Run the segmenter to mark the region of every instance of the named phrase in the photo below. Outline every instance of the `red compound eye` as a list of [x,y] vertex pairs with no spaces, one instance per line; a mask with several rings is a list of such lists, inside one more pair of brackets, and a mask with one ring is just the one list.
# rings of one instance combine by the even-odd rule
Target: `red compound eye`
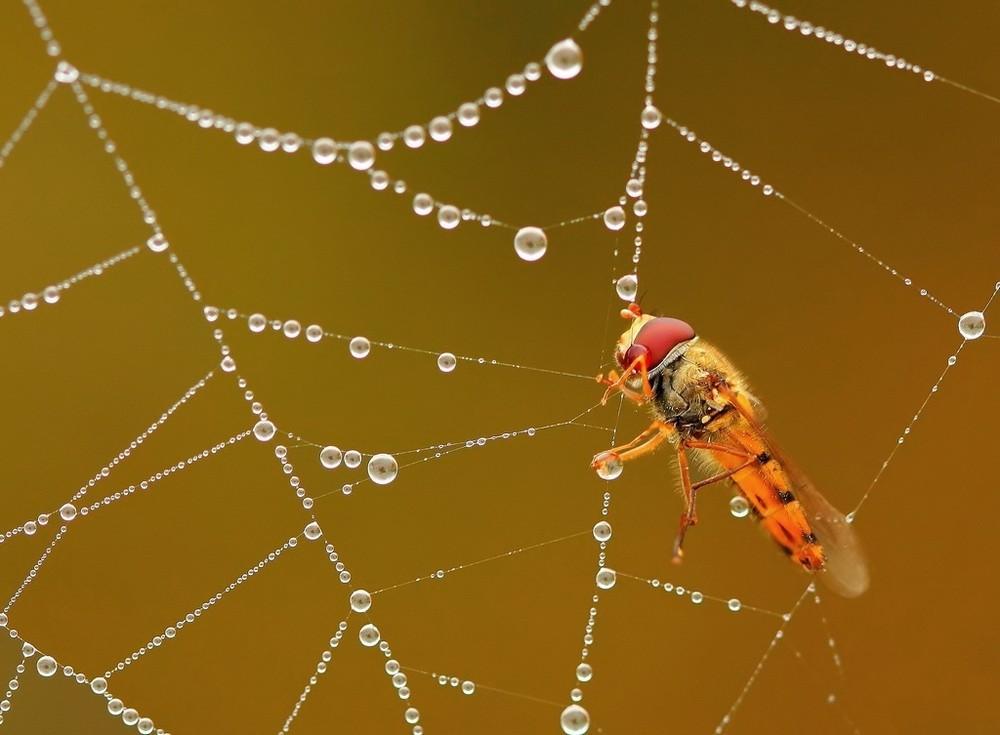
[[651,320],[641,328],[636,337],[635,342],[625,354],[625,366],[632,363],[628,357],[631,353],[633,361],[641,353],[636,351],[633,355],[633,350],[644,350],[647,357],[647,367],[650,371],[659,366],[675,347],[694,338],[695,333],[692,327],[685,322],[674,318],[659,317]]

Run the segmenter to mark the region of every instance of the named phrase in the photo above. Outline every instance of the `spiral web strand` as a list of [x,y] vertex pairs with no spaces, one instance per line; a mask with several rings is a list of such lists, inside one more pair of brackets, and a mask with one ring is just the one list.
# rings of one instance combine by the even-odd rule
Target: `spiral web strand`
[[[521,699],[554,709],[565,733],[602,732],[582,704],[583,692],[575,688],[571,704],[485,684],[485,680],[432,671],[395,660],[386,633],[374,623],[373,600],[407,586],[437,582],[453,575],[594,534],[598,541],[596,590],[587,614],[576,679],[588,682],[600,602],[619,578],[657,591],[662,599],[715,604],[781,621],[715,730],[719,734],[729,726],[807,599],[822,606],[815,584],[809,583],[784,612],[607,566],[611,484],[603,494],[594,529],[567,528],[562,535],[518,545],[472,561],[450,561],[424,575],[399,581],[379,580],[370,593],[359,585],[312,512],[314,502],[336,494],[349,495],[357,485],[378,480],[369,463],[370,478],[305,497],[290,458],[332,449],[284,426],[265,410],[241,374],[222,327],[228,322],[248,324],[250,333],[277,332],[294,339],[302,333],[309,342],[347,342],[354,357],[364,358],[371,349],[436,356],[443,372],[462,362],[540,374],[552,379],[592,380],[592,376],[555,367],[530,366],[506,359],[448,353],[329,331],[320,325],[208,305],[180,259],[88,95],[87,88],[168,111],[204,129],[217,131],[238,144],[312,156],[320,165],[339,164],[364,174],[373,189],[407,193],[407,184],[371,164],[372,153],[401,145],[413,147],[428,134],[442,142],[499,103],[500,87],[489,88],[483,97],[417,126],[350,143],[253,125],[75,68],[66,58],[38,2],[23,0],[48,55],[59,62],[54,75],[0,149],[1,169],[55,94],[67,86],[118,173],[150,234],[146,244],[133,245],[68,277],[14,299],[0,309],[0,316],[16,317],[60,302],[71,287],[102,275],[136,256],[164,258],[209,325],[221,359],[61,505],[0,534],[0,549],[32,538],[57,517],[61,525],[2,609],[0,624],[22,650],[0,709],[0,722],[12,705],[22,675],[32,668],[45,678],[61,672],[92,691],[113,716],[142,733],[165,733],[160,717],[138,712],[110,693],[109,686],[119,672],[132,668],[267,570],[285,556],[313,546],[323,550],[338,583],[350,590],[351,612],[332,629],[329,643],[279,731],[288,733],[328,665],[333,665],[347,632],[357,628],[360,643],[385,655],[385,670],[403,706],[402,718],[415,735],[424,732],[407,677],[433,679],[462,696],[478,691]],[[16,605],[64,536],[94,513],[137,494],[156,491],[168,478],[252,438],[266,445],[284,436],[291,444],[273,447],[279,470],[294,491],[303,523],[217,592],[185,612],[99,674],[79,672],[54,651],[42,651],[31,643],[31,620],[15,628]],[[847,518],[853,523],[968,342],[985,335],[969,314],[962,315],[864,247],[670,117],[662,117],[654,104],[659,5],[653,0],[649,16],[644,104],[636,149],[619,204],[539,228],[543,233],[602,219],[612,231],[622,229],[626,205],[635,213],[633,249],[626,259],[616,247],[610,257],[619,296],[632,299],[642,254],[647,158],[651,132],[663,122],[708,157],[771,200],[785,204],[956,321],[963,337]],[[233,378],[250,407],[253,422],[240,431],[175,460],[140,481],[86,503],[85,497],[142,447],[148,438],[222,374]],[[619,400],[611,428],[583,421],[598,405],[583,409],[572,418],[455,441],[448,441],[392,452],[392,481],[397,471],[504,440],[534,437],[538,432],[574,428],[603,432],[615,446],[624,400]],[[999,99],[920,66],[756,2],[730,0],[734,6],[765,17],[767,21],[873,60],[994,102]],[[445,230],[469,220],[490,229],[529,230],[420,193],[413,199],[416,216],[435,215]],[[518,97],[544,70],[534,61],[505,81],[504,90]],[[843,662],[825,612],[819,616],[837,675],[844,676]],[[608,10],[611,0],[601,0],[589,6],[576,28],[579,35]],[[365,450],[352,459],[336,450],[336,463],[383,456]],[[981,323],[1000,289],[998,281],[978,314]],[[843,718],[851,732],[858,731],[845,710]]]

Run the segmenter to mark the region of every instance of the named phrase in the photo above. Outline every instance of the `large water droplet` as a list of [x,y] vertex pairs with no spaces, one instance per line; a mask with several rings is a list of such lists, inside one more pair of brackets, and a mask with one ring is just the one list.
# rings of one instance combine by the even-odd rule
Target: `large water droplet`
[[964,314],[960,317],[958,325],[960,333],[965,339],[972,340],[977,339],[983,335],[986,329],[984,314],[978,311],[971,311]]
[[385,453],[380,453],[372,456],[368,463],[367,469],[369,477],[375,484],[384,485],[391,483],[396,477],[398,473],[398,464],[392,455]]
[[530,226],[519,229],[514,238],[514,247],[516,252],[520,258],[526,261],[535,261],[544,256],[547,248],[547,238],[543,230],[537,227]]
[[320,461],[323,467],[329,469],[333,469],[337,467],[341,464],[343,458],[343,454],[339,448],[331,445],[323,448],[320,452]]
[[366,338],[362,336],[358,336],[351,339],[349,345],[350,354],[357,359],[363,359],[369,355],[371,347],[370,341]]
[[590,723],[589,714],[580,704],[571,704],[562,711],[560,718],[560,724],[565,735],[583,735],[588,732]]
[[638,291],[638,277],[634,274],[627,274],[620,277],[616,282],[616,293],[621,299],[627,302],[634,302]]
[[596,576],[596,584],[601,589],[610,589],[615,586],[616,580],[616,572],[612,569],[606,567],[599,570]]
[[606,226],[609,230],[616,231],[621,230],[624,226],[626,222],[626,216],[623,207],[617,205],[607,209],[604,214],[603,219]]
[[571,39],[565,39],[555,44],[546,55],[545,62],[550,73],[555,77],[561,79],[569,79],[578,75],[582,68],[583,58],[582,51],[576,42]]
[[457,364],[457,360],[454,354],[449,352],[444,352],[439,355],[437,359],[437,365],[440,371],[445,373],[449,373],[453,371]]
[[53,676],[56,672],[58,668],[56,660],[50,656],[41,656],[36,663],[36,669],[40,675],[47,678]]
[[264,442],[270,440],[274,437],[276,429],[273,423],[267,420],[263,420],[256,423],[253,429],[254,436],[260,441]]
[[730,512],[733,517],[738,518],[743,518],[748,515],[750,508],[748,501],[743,496],[737,495],[732,498],[729,502]]
[[613,480],[619,477],[622,473],[623,469],[623,465],[618,455],[609,451],[600,454],[596,460],[597,464],[596,471],[599,477],[605,480]]
[[381,638],[379,629],[374,624],[366,624],[359,630],[359,639],[364,646],[368,647],[372,647],[378,644]]
[[333,162],[336,158],[336,143],[330,138],[323,137],[315,140],[312,146],[312,155],[315,161],[322,165],[327,165]]
[[352,592],[350,596],[350,604],[352,611],[359,613],[366,612],[371,608],[372,600],[370,593],[364,589],[359,589]]

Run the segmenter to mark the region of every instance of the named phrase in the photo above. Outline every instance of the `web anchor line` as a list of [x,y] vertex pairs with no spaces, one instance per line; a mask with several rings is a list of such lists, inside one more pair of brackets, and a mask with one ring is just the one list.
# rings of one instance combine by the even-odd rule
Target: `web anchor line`
[[1000,104],[1000,98],[947,78],[918,64],[913,63],[900,56],[880,51],[870,44],[860,42],[817,24],[789,15],[756,0],[729,0],[733,6],[764,16],[772,26],[780,27],[804,37],[810,37],[871,61],[881,62],[888,68],[914,74],[927,83],[940,82],[994,103]]
[[[744,167],[708,142],[701,138],[689,128],[670,118],[665,118],[665,122],[677,131],[680,136],[687,142],[698,145],[700,152],[709,155],[711,160],[738,175],[740,179],[753,187],[759,187],[762,194],[766,197],[773,197],[787,205],[850,247],[857,253],[863,256],[908,288],[913,286],[913,281],[873,254],[866,248],[846,236],[763,180],[761,176]],[[956,312],[924,288],[919,288],[919,295],[954,317],[959,317]]]

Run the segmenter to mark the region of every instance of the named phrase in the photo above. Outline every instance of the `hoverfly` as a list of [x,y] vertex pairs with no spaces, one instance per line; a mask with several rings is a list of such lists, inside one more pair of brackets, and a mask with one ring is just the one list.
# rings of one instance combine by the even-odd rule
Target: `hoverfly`
[[[598,381],[608,386],[602,402],[618,391],[638,405],[649,405],[654,418],[650,426],[629,443],[596,454],[591,465],[604,477],[617,477],[623,463],[647,454],[667,440],[675,449],[685,504],[673,549],[673,561],[680,563],[686,531],[698,522],[696,507],[697,493],[705,487],[729,479],[744,497],[761,525],[795,563],[818,575],[832,590],[846,597],[857,597],[867,589],[870,575],[851,525],[784,456],[762,426],[763,406],[747,389],[745,379],[719,350],[699,338],[688,324],[678,319],[647,315],[633,302],[621,315],[632,322],[617,342],[614,354],[622,371],[598,376]],[[691,482],[688,452],[703,460],[713,473],[705,479]]]

